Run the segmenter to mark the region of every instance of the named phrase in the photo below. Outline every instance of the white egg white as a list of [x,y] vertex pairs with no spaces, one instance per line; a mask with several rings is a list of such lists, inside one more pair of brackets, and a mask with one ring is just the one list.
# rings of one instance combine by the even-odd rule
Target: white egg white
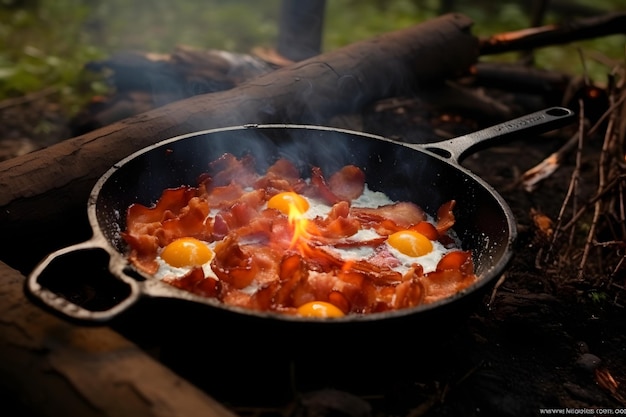
[[373,208],[377,208],[381,206],[393,204],[396,202],[392,200],[385,194],[383,192],[370,190],[366,183],[363,193],[356,199],[352,201],[352,206],[356,207]]

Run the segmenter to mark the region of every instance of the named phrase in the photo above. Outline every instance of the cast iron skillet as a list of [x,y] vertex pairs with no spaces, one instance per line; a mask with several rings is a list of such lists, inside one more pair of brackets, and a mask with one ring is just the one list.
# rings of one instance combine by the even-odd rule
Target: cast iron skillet
[[[108,170],[93,187],[88,203],[88,216],[93,232],[92,238],[87,241],[61,249],[47,256],[30,274],[26,283],[26,290],[45,304],[69,318],[100,322],[111,319],[127,309],[142,297],[161,297],[205,305],[210,308],[265,319],[302,322],[319,320],[225,306],[216,300],[193,295],[136,272],[125,260],[126,246],[119,234],[125,227],[125,212],[133,202],[151,206],[166,188],[197,184],[198,176],[206,170],[209,163],[227,152],[240,156],[252,154],[261,173],[278,158],[285,157],[297,164],[305,177],[309,174],[311,166],[318,166],[326,173],[331,173],[347,164],[357,165],[365,171],[367,184],[371,189],[384,192],[394,199],[414,202],[433,215],[443,202],[456,200],[454,229],[467,249],[472,250],[478,283],[445,300],[404,310],[364,315],[349,315],[332,321],[333,323],[369,321],[420,315],[454,303],[484,288],[502,273],[512,255],[512,244],[516,237],[516,226],[512,212],[501,196],[482,180],[460,165],[464,156],[493,141],[519,133],[547,131],[571,122],[573,112],[566,108],[556,107],[534,113],[467,135],[431,144],[404,144],[370,134],[327,127],[300,125],[249,125],[194,132],[157,143],[127,157]],[[61,291],[76,266],[84,278],[104,269],[114,286],[125,288],[111,306],[89,308]]]

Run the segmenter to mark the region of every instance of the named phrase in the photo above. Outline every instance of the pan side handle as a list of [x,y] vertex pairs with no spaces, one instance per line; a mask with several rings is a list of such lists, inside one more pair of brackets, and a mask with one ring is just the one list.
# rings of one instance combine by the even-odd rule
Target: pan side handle
[[136,302],[141,294],[140,283],[123,273],[119,256],[106,245],[101,243],[97,237],[87,241],[60,249],[48,255],[29,275],[25,283],[27,293],[58,313],[70,318],[82,321],[103,322],[108,321],[127,309]]
[[572,110],[562,107],[552,107],[543,110],[528,114],[512,120],[499,124],[465,135],[451,139],[428,144],[415,145],[421,149],[425,149],[438,155],[453,160],[458,164],[468,155],[478,150],[489,146],[492,142],[504,139],[510,140],[523,134],[525,135],[542,133],[565,126],[573,121],[575,114]]

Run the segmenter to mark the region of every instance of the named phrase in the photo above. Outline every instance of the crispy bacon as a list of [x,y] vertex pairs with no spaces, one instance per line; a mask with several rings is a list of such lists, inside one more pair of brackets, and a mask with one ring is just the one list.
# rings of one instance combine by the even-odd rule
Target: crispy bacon
[[273,195],[280,192],[287,191],[301,192],[306,186],[306,182],[300,176],[300,174],[297,168],[291,161],[281,158],[268,168],[266,174],[257,180],[254,185],[254,188],[266,190],[269,195]]
[[211,265],[212,269],[221,281],[222,280],[237,289],[242,289],[250,285],[254,279],[258,285],[268,284],[276,280],[279,274],[278,268],[280,255],[265,244],[251,243],[242,244],[238,239],[229,235],[216,246],[215,257]]
[[165,190],[154,206],[149,207],[136,203],[131,205],[127,211],[127,220],[128,230],[132,232],[134,227],[140,227],[144,224],[149,223],[161,222],[169,218],[175,217],[188,203],[190,199],[197,194],[197,189],[185,186],[182,187]]
[[440,234],[436,227],[431,223],[427,221],[421,221],[408,228],[421,234],[434,241],[440,239]]
[[414,280],[409,280],[401,283],[395,289],[395,296],[393,300],[392,309],[396,310],[408,308],[416,306],[422,303],[425,297],[425,290],[423,282]]
[[456,251],[451,251],[445,254],[437,264],[437,271],[454,270],[458,270],[464,273],[470,275],[473,271],[473,262],[471,256],[471,252],[467,251],[462,251],[458,250]]
[[[455,222],[453,200],[442,205],[437,212],[435,224],[429,222],[423,210],[412,202],[400,202],[375,208],[352,207],[351,202],[362,194],[365,187],[365,175],[359,167],[347,165],[326,179],[319,167],[312,167],[310,181],[306,181],[293,163],[285,159],[279,159],[262,175],[256,173],[253,156],[238,158],[231,154],[225,154],[210,164],[207,173],[200,175],[198,186],[166,189],[152,208],[133,203],[127,211],[127,227],[122,236],[130,248],[129,261],[146,273],[153,274],[158,270],[157,253],[166,245],[177,238],[187,236],[210,242],[217,241],[211,268],[216,277],[205,277],[203,268],[193,268],[182,277],[163,279],[169,284],[202,296],[215,298],[226,304],[257,310],[296,314],[297,307],[311,301],[331,302],[346,314],[365,314],[407,308],[449,297],[476,281],[471,252],[458,250],[448,252],[439,262],[435,271],[425,274],[421,265],[415,264],[405,273],[394,271],[402,263],[383,245],[387,235],[402,230],[415,230],[432,240],[438,240],[446,245],[454,243],[448,232]],[[294,244],[294,226],[285,214],[276,209],[265,209],[265,204],[272,195],[284,191],[293,191],[307,196],[320,198],[332,206],[327,216],[305,221],[304,235]],[[366,258],[345,261],[340,254],[339,248],[366,247],[374,248],[374,254]],[[372,229],[379,234],[366,241],[356,237],[361,229]]]
[[453,211],[456,203],[455,199],[441,205],[437,212],[437,223],[436,228],[440,235],[444,235],[455,223],[455,217]]
[[162,229],[155,233],[159,239],[159,245],[163,247],[178,238],[183,236],[194,237],[205,241],[209,241],[212,234],[212,223],[207,219],[209,212],[209,206],[207,202],[197,197],[193,197],[189,201],[188,205],[180,210],[180,214],[176,217],[171,218],[162,222]]
[[237,241],[234,237],[227,236],[216,248],[215,257],[211,265],[213,271],[220,280],[238,289],[246,288],[253,280],[258,271],[258,265],[254,263],[248,251],[244,251]]
[[122,236],[131,248],[129,256],[129,261],[139,269],[148,274],[153,274],[157,272],[158,268],[158,263],[156,259],[157,253],[159,246],[157,237],[146,233],[123,233]]
[[331,175],[328,181],[328,185],[331,191],[338,197],[343,200],[350,201],[357,198],[363,194],[365,183],[365,174],[361,169],[353,165],[346,165],[343,168]]
[[245,188],[253,185],[259,176],[255,169],[254,159],[250,154],[239,159],[229,153],[225,153],[219,158],[209,164],[209,173],[211,177],[211,186],[215,187],[228,185],[234,183],[239,185]]
[[424,303],[431,303],[453,295],[466,288],[476,281],[476,277],[472,274],[467,274],[462,271],[453,269],[447,269],[433,272],[426,275],[420,280],[425,289]]
[[127,229],[120,234],[130,248],[129,260],[141,270],[149,274],[155,273],[158,267],[156,259],[158,249],[171,241],[172,235],[164,228],[164,224],[172,222],[170,228],[174,228],[173,224],[179,216],[187,214],[191,220],[181,222],[180,228],[185,229],[184,233],[190,228],[195,228],[194,221],[200,217],[200,223],[204,219],[202,213],[198,214],[195,210],[188,207],[189,202],[195,197],[198,189],[191,187],[180,187],[165,190],[154,206],[148,207],[137,203],[130,206],[127,211]]
[[302,286],[306,281],[308,273],[305,263],[299,253],[287,253],[280,262],[278,278],[280,285],[275,292],[274,297],[274,301],[281,306],[287,306],[294,305],[294,295],[297,293],[298,287]]
[[328,203],[328,204],[333,205],[341,201],[340,197],[333,193],[328,184],[320,168],[318,167],[313,167],[311,171],[311,182],[310,180],[311,187],[309,192],[311,196],[320,198]]
[[245,193],[243,189],[239,184],[232,183],[227,185],[207,189],[201,195],[212,208],[227,208],[238,201]]
[[351,214],[360,220],[365,223],[372,223],[378,225],[387,225],[387,227],[406,229],[422,221],[426,220],[426,214],[420,207],[413,203],[409,202],[399,202],[393,204],[381,206],[377,208],[352,207]]
[[202,268],[195,268],[181,278],[167,278],[163,281],[173,286],[204,297],[216,297],[220,292],[221,286],[221,282],[211,278],[205,278]]
[[259,216],[259,214],[256,209],[247,204],[241,202],[235,204],[227,210],[222,210],[215,215],[213,229],[213,240],[220,240],[227,236],[230,232],[245,226],[249,226],[252,221]]
[[343,201],[351,201],[357,198],[363,193],[365,186],[365,174],[361,169],[353,165],[347,165],[338,171],[332,174],[327,181],[322,171],[319,167],[313,167],[311,171],[311,187],[308,192],[313,196],[321,198],[329,204],[333,205]]
[[318,218],[313,221],[316,227],[316,236],[313,238],[319,241],[325,239],[336,239],[348,237],[354,235],[359,231],[361,224],[357,218],[350,216],[350,204],[346,201],[340,201],[333,206],[326,218]]

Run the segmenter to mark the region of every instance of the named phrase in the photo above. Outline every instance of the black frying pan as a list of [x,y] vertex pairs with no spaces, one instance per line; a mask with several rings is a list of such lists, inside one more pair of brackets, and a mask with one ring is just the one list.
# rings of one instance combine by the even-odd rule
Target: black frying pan
[[[473,252],[477,283],[452,297],[435,303],[402,310],[365,315],[349,315],[331,322],[365,322],[419,315],[453,304],[484,288],[502,273],[512,255],[512,244],[516,237],[516,226],[512,212],[500,195],[483,181],[460,165],[464,156],[493,141],[517,134],[551,130],[570,122],[574,113],[566,108],[556,107],[538,112],[464,136],[431,144],[402,144],[379,136],[327,127],[295,125],[250,125],[195,132],[160,142],[135,153],[116,164],[101,177],[93,189],[88,202],[88,215],[94,236],[88,241],[59,250],[46,257],[31,273],[26,282],[27,291],[47,305],[71,318],[93,321],[106,321],[118,315],[143,297],[159,297],[179,300],[241,315],[280,321],[326,321],[225,306],[215,299],[200,297],[137,273],[125,260],[126,247],[119,233],[125,228],[125,212],[133,202],[151,206],[166,188],[197,184],[198,176],[206,170],[209,163],[227,152],[240,156],[252,154],[261,173],[278,158],[285,157],[299,165],[303,175],[308,175],[311,166],[318,166],[326,173],[331,173],[347,164],[358,165],[365,172],[367,185],[373,190],[382,191],[394,199],[414,202],[433,215],[442,203],[455,199],[456,204],[454,229],[466,248]],[[114,304],[90,308],[70,296],[60,294],[66,282],[78,266],[80,276],[93,278],[97,274],[104,275],[119,291],[113,295]],[[118,280],[108,278],[112,273]]]

